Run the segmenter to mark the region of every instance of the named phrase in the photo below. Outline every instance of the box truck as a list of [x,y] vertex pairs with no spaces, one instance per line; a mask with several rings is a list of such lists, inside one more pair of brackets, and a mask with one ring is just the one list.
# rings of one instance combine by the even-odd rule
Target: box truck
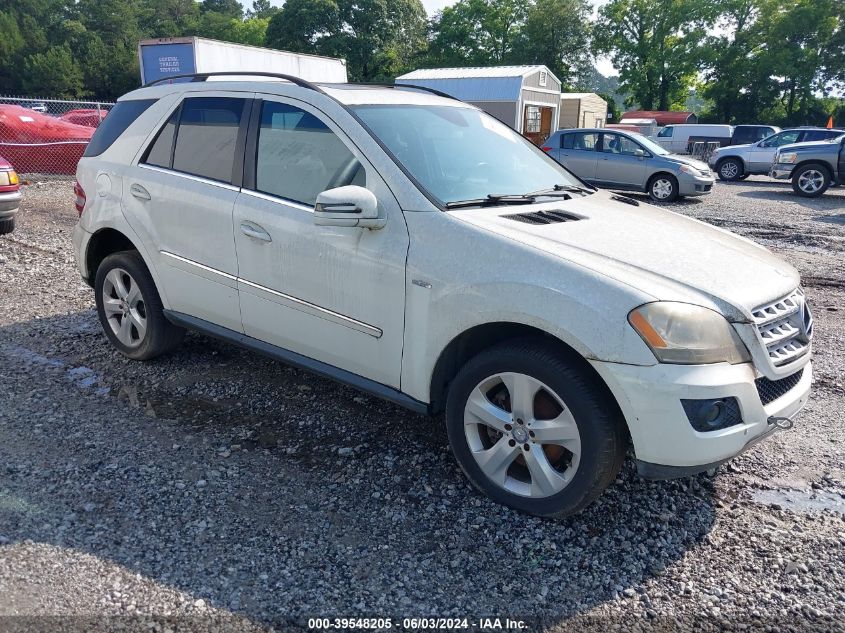
[[142,84],[172,76],[197,73],[228,71],[263,72],[290,74],[309,81],[332,83],[344,83],[348,81],[345,60],[230,43],[197,37],[177,37],[143,40],[139,42],[139,58]]

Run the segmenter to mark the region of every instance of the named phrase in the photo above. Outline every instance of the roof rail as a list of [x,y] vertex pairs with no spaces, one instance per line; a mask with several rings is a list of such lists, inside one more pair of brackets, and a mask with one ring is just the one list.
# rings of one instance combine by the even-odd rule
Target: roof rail
[[206,81],[209,77],[224,76],[254,76],[274,78],[287,81],[301,87],[317,91],[323,93],[323,90],[316,85],[299,77],[291,75],[266,72],[256,71],[214,71],[216,72],[182,74],[165,77],[145,84],[141,87],[148,87],[171,81],[177,79],[186,79],[190,78],[192,82]]
[[367,83],[361,85],[385,87],[397,89],[402,88],[414,89],[427,92],[447,99],[462,101],[454,96],[436,89],[424,86],[414,84],[396,83],[380,83],[376,82],[374,83]]

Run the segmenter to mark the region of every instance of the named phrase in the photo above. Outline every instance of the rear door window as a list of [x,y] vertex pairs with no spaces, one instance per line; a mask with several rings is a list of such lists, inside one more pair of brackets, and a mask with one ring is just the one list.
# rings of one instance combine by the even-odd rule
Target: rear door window
[[[236,161],[236,148],[242,119],[246,103],[246,99],[226,97],[190,97],[183,102],[178,126],[175,131],[176,139],[173,155],[172,169],[182,172],[228,183],[233,182],[233,172]],[[162,136],[166,138],[167,126],[162,131]],[[163,156],[155,146],[156,156]]]
[[171,168],[173,155],[173,142],[175,139],[180,109],[178,108],[170,117],[164,127],[160,130],[153,143],[149,148],[142,162],[147,164],[165,168]]
[[571,149],[585,151],[595,151],[598,141],[598,133],[573,133],[564,135],[563,147],[566,149]]
[[134,121],[154,103],[158,100],[155,99],[120,101],[110,110],[99,126],[85,149],[83,156],[87,157],[98,156],[107,150]]

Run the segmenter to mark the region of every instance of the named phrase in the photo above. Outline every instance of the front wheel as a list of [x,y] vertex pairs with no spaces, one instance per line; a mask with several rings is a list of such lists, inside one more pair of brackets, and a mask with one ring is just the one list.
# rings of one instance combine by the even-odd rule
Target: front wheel
[[148,360],[167,352],[179,345],[184,337],[185,331],[169,322],[164,316],[162,304],[153,280],[140,255],[134,251],[124,251],[107,256],[97,269],[94,287],[98,315],[106,335],[115,348],[128,357],[135,360]]
[[678,192],[679,188],[677,178],[668,174],[658,174],[649,182],[648,191],[650,198],[657,202],[670,202],[675,201],[678,197]]
[[823,194],[831,184],[831,179],[828,171],[820,165],[814,164],[809,164],[796,169],[792,177],[792,184],[794,192],[799,195],[805,197],[817,197]]
[[446,420],[450,444],[457,461],[475,487],[497,502],[537,516],[557,517],[575,514],[594,501],[616,476],[623,462],[627,443],[623,424],[615,410],[607,404],[607,397],[600,386],[580,367],[538,340],[526,340],[499,345],[473,358],[458,373],[449,391]]
[[10,217],[12,218],[0,219],[0,235],[8,234],[13,232],[15,227],[15,217]]
[[744,170],[742,163],[738,160],[734,159],[725,159],[717,166],[717,172],[720,179],[724,181],[736,181],[742,179]]

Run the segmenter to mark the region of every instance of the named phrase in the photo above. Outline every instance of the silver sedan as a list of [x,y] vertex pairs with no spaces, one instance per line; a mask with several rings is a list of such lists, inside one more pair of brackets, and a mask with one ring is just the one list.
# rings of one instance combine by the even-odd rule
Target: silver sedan
[[669,202],[685,196],[698,196],[710,193],[715,181],[714,175],[706,164],[691,157],[672,154],[643,135],[633,132],[596,128],[592,129],[570,129],[557,131],[547,139],[542,148],[565,167],[587,182],[598,187],[615,190],[647,192],[654,201]]

